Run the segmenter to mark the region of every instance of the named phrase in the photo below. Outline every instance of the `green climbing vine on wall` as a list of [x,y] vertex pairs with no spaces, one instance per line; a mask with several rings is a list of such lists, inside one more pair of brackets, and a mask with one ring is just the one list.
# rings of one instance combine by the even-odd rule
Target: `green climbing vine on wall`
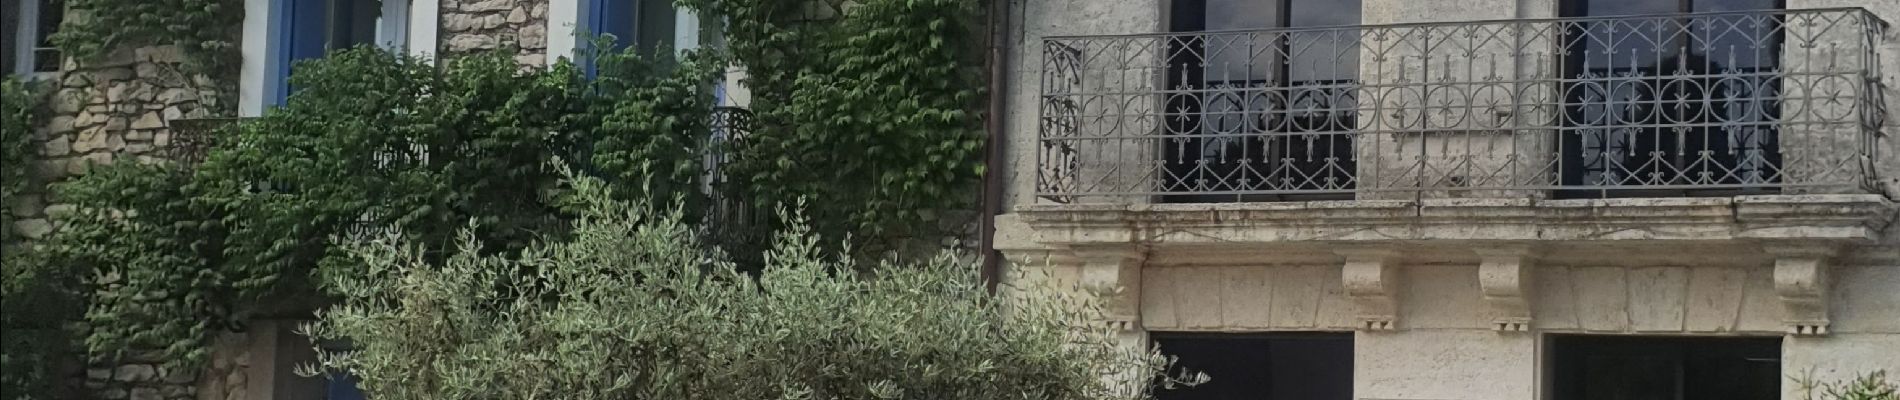
[[[102,359],[141,355],[187,367],[202,360],[209,334],[257,313],[308,310],[322,303],[316,282],[362,267],[337,261],[334,239],[373,229],[390,229],[434,258],[455,252],[454,233],[474,222],[484,250],[506,253],[539,238],[563,235],[569,222],[555,165],[564,163],[630,193],[699,203],[712,86],[729,62],[709,54],[650,58],[624,53],[602,56],[595,78],[564,62],[545,69],[521,69],[505,51],[435,63],[371,49],[356,49],[297,66],[289,104],[221,133],[202,165],[130,164],[99,168],[57,189],[62,202],[75,205],[47,245],[47,264],[77,268],[93,277],[85,305],[87,352]],[[982,144],[976,109],[982,83],[972,29],[976,3],[956,0],[863,1],[839,18],[802,19],[778,13],[797,1],[693,0],[730,20],[731,57],[748,69],[759,124],[737,151],[732,177],[753,205],[763,208],[802,202],[822,233],[854,232],[863,244],[933,235],[942,213],[973,206]],[[172,29],[184,21],[222,21],[228,0],[174,0],[196,11],[156,11],[151,20],[117,22],[137,27],[105,35],[82,28],[61,33],[77,57],[102,49],[169,43],[202,55],[229,48],[217,29]],[[144,9],[130,0],[69,0],[75,12],[91,13],[72,24],[99,24],[142,11],[99,11],[106,8]],[[126,32],[170,26],[134,41]],[[811,50],[795,54],[776,50],[794,42]],[[189,24],[197,26],[236,26],[226,21]]]
[[243,12],[241,0],[62,0],[68,11],[62,24],[52,40],[65,54],[83,62],[96,60],[113,52],[148,46],[176,46],[185,52],[190,62],[209,71],[219,71],[229,66],[237,51],[236,32],[241,29]]
[[88,352],[103,361],[150,355],[184,369],[202,361],[210,334],[256,314],[307,311],[321,305],[321,277],[356,274],[361,265],[335,261],[334,240],[374,230],[390,229],[434,255],[454,252],[454,233],[475,221],[481,243],[497,252],[511,252],[536,238],[561,235],[567,225],[555,164],[574,163],[612,183],[677,198],[697,193],[696,175],[679,173],[699,163],[698,152],[712,95],[696,89],[710,84],[723,63],[693,54],[678,62],[620,53],[604,57],[598,78],[589,80],[573,64],[523,71],[505,52],[455,58],[439,72],[433,62],[362,47],[299,65],[291,83],[301,89],[285,105],[221,133],[200,165],[121,163],[98,168],[60,187],[61,199],[76,205],[48,246],[52,264],[89,268],[93,280],[86,315]]
[[68,346],[63,324],[74,310],[70,300],[72,275],[37,262],[38,256],[17,232],[16,210],[34,211],[41,184],[33,174],[38,160],[38,145],[33,139],[33,134],[46,118],[39,108],[46,96],[46,91],[10,77],[0,78],[0,392],[6,400],[35,398],[57,384],[59,377],[52,367]]
[[761,208],[803,200],[817,230],[830,235],[854,231],[865,250],[887,250],[894,240],[935,236],[946,212],[975,208],[983,144],[978,109],[984,83],[976,21],[980,2],[965,0],[880,0],[836,2],[817,0],[688,0],[682,3],[724,17],[730,55],[748,71],[744,85],[754,94],[750,106],[758,117],[754,131],[741,148],[734,174]]

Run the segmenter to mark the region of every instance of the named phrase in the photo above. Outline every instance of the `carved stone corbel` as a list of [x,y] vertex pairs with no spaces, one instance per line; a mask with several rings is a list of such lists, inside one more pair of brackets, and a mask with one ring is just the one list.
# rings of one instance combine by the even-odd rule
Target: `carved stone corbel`
[[1136,246],[1124,246],[1082,247],[1072,248],[1075,258],[1081,265],[1078,285],[1096,294],[1103,300],[1105,323],[1119,330],[1127,332],[1140,331],[1141,266],[1146,254]]
[[1475,249],[1481,260],[1478,273],[1479,284],[1483,298],[1491,313],[1493,330],[1503,332],[1529,332],[1533,318],[1530,301],[1534,284],[1533,275],[1535,251],[1530,246],[1516,245],[1508,246],[1486,247]]
[[1792,245],[1770,245],[1765,247],[1766,251],[1775,257],[1775,266],[1773,276],[1776,292],[1784,308],[1784,322],[1788,334],[1802,336],[1827,335],[1830,323],[1829,312],[1829,300],[1831,293],[1831,261],[1839,252],[1839,247],[1814,244],[1796,244]]
[[1344,258],[1342,270],[1342,283],[1345,293],[1355,304],[1358,328],[1362,330],[1396,330],[1400,287],[1400,280],[1396,250],[1384,248],[1336,249],[1334,252]]

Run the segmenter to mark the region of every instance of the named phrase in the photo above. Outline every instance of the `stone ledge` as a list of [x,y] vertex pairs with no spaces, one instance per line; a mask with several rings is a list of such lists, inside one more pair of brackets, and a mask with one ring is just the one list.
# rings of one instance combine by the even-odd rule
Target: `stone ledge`
[[1040,245],[1058,248],[1090,244],[1133,243],[1153,246],[1157,251],[1232,255],[1268,251],[1294,259],[1302,252],[1318,252],[1320,247],[1348,244],[1387,244],[1417,249],[1419,258],[1442,252],[1444,258],[1476,260],[1466,249],[1471,246],[1519,243],[1555,245],[1557,253],[1647,248],[1664,251],[1679,245],[1719,253],[1729,248],[1744,249],[1749,258],[1760,254],[1760,244],[1797,241],[1862,246],[1880,243],[1882,230],[1892,223],[1900,205],[1878,195],[1773,195],[1714,198],[1649,198],[1564,200],[1506,199],[1444,199],[1201,204],[1042,204],[1017,207],[1014,214],[1029,229],[1022,236]]

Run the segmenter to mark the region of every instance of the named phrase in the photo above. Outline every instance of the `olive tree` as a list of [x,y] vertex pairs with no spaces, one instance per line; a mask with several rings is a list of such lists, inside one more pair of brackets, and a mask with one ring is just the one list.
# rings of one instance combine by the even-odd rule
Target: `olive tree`
[[334,278],[331,286],[341,303],[324,311],[304,332],[320,343],[349,342],[350,351],[320,351],[320,361],[304,373],[352,372],[369,395],[383,399],[1102,399],[1147,397],[1151,382],[1176,383],[1185,379],[1159,379],[1169,362],[1157,353],[1118,346],[1111,330],[1096,322],[1098,309],[1088,295],[1062,295],[1066,291],[1017,288],[1009,298],[991,297],[968,264],[947,256],[908,265],[892,262],[864,269],[820,249],[819,240],[797,224],[777,235],[761,273],[741,273],[717,250],[703,244],[678,207],[655,207],[651,201],[617,199],[601,182],[571,177],[568,186],[577,218],[571,234],[538,241],[519,254],[484,251],[477,240],[465,239],[457,252],[438,263],[395,235],[351,241],[342,247],[365,274]]

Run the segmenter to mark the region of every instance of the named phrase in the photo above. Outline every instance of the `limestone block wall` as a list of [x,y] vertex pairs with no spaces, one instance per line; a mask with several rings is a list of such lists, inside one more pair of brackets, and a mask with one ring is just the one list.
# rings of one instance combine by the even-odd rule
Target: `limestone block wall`
[[[56,184],[86,173],[90,166],[119,161],[158,162],[173,136],[168,123],[176,120],[228,114],[233,106],[225,100],[233,96],[215,79],[189,72],[182,52],[174,46],[160,46],[119,51],[82,66],[69,61],[61,74],[44,83],[56,86],[46,105],[51,120],[34,134],[39,150],[34,175],[38,182]],[[155,353],[135,350],[123,362],[85,365],[71,377],[72,390],[105,399],[169,400],[195,398],[197,371],[172,369],[164,366],[167,361]],[[5,210],[19,217],[15,228],[28,245],[57,231],[59,215],[72,209],[44,191],[25,195]],[[74,354],[75,365],[84,357]]]
[[548,0],[441,0],[440,6],[441,20],[439,36],[443,54],[450,55],[512,47],[518,51],[515,61],[524,66],[542,66],[547,64],[548,30]]
[[[118,53],[101,62],[82,68],[72,68],[51,83],[59,85],[46,104],[52,114],[50,121],[36,136],[40,149],[34,176],[41,182],[58,182],[83,173],[89,165],[106,163],[119,159],[132,159],[149,162],[157,159],[155,151],[170,144],[171,134],[166,123],[176,119],[209,117],[231,107],[222,100],[226,97],[210,78],[187,76],[182,70],[183,57],[176,47],[153,47]],[[57,213],[69,207],[50,203],[45,193],[33,193],[8,208],[19,218],[16,228],[25,239],[32,240],[43,238],[56,228],[48,213]]]
[[[1771,265],[1674,266],[1583,266],[1552,264],[1534,268],[1533,329],[1528,332],[1493,331],[1478,277],[1478,265],[1403,265],[1398,330],[1357,332],[1355,336],[1355,397],[1371,399],[1436,399],[1519,400],[1539,398],[1543,338],[1553,334],[1612,334],[1782,337],[1782,309],[1774,289]],[[1351,302],[1340,287],[1341,267],[1320,265],[1173,266],[1150,263],[1141,269],[1141,327],[1147,331],[1191,332],[1354,331]],[[1782,367],[1785,375],[1837,381],[1875,370],[1900,371],[1900,267],[1876,265],[1845,265],[1838,267],[1832,302],[1833,334],[1819,337],[1784,336]],[[1053,287],[1067,287],[1080,280],[1081,268],[1028,259],[1012,259],[1012,287],[1035,287],[1054,279]],[[1786,399],[1799,399],[1793,379],[1783,383]]]

